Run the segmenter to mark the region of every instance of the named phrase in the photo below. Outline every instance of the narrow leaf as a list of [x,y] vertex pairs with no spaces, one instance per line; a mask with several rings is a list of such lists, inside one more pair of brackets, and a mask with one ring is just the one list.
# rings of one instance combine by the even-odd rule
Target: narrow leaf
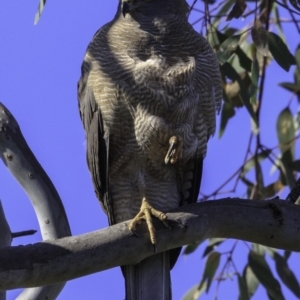
[[204,284],[207,283],[206,292],[208,292],[212,281],[217,270],[220,262],[220,253],[216,252],[212,252],[208,257],[206,263],[203,275],[203,277],[199,286],[199,290],[201,290],[202,289]]
[[236,0],[236,1],[226,20],[227,21],[229,21],[233,19],[234,18],[239,19],[237,18],[241,17],[245,10],[247,6],[245,2],[245,0]]
[[269,156],[272,151],[270,150],[265,150],[258,154],[257,158],[253,157],[249,160],[246,163],[243,168],[243,172],[242,170],[241,176],[245,176],[251,169],[255,167],[255,160],[257,160],[259,162],[263,161],[265,159]]
[[227,39],[220,45],[220,49],[217,53],[218,60],[222,63],[225,63],[231,56],[235,51],[238,45],[241,35],[234,35],[236,36],[232,36]]
[[183,253],[185,255],[191,254],[192,253],[199,247],[200,243],[194,243],[196,244],[191,244],[186,246]]
[[298,93],[300,92],[300,82],[298,83],[294,83],[282,82],[284,83],[279,83],[279,87],[280,86],[286,89],[287,89],[287,90],[297,94]]
[[249,265],[255,275],[265,288],[266,289],[268,294],[275,300],[285,300],[281,290],[281,287],[279,283],[273,275],[271,270],[268,264],[263,256],[258,254],[253,251],[250,251],[248,259]]
[[46,0],[40,0],[38,7],[38,10],[35,16],[34,24],[35,26],[38,22],[41,16],[43,11],[46,4]]
[[206,288],[206,282],[200,290],[198,284],[194,286],[183,296],[182,300],[197,300],[205,290]]
[[269,48],[270,51],[276,61],[285,71],[289,71],[289,70],[291,66],[296,64],[295,58],[290,52],[287,46],[282,40],[279,36],[272,32],[267,32],[267,37]]
[[242,81],[240,76],[236,71],[230,64],[226,62],[221,67],[222,72],[230,79],[233,81],[237,81],[239,83],[240,87],[240,95],[243,102],[253,120],[256,125],[257,125],[257,120],[252,106],[250,102],[250,97],[246,88],[244,85],[243,81]]
[[292,253],[291,251],[285,250],[284,253],[284,258],[287,262]]
[[244,68],[246,71],[251,72],[251,69],[252,61],[238,45],[235,52],[239,59],[239,62],[242,68]]
[[221,115],[221,121],[219,134],[219,138],[221,138],[223,135],[225,131],[227,124],[230,118],[231,119],[235,114],[235,110],[232,104],[230,102],[230,104],[225,102],[223,105]]
[[278,274],[283,283],[294,293],[297,298],[300,298],[300,286],[296,277],[292,271],[289,267],[287,261],[281,256],[277,253],[274,253],[273,258],[275,260],[276,268]]
[[291,166],[292,168],[292,170],[299,172],[300,172],[300,160],[297,160],[293,161]]
[[292,169],[292,164],[294,160],[295,144],[294,140],[296,132],[294,124],[293,115],[288,107],[281,111],[278,117],[276,126],[277,130],[277,134],[281,152],[282,154],[281,160],[282,164],[282,173],[284,177],[283,182],[285,180],[291,189],[295,186],[295,180],[294,175]]
[[280,146],[281,153],[283,153],[287,150],[290,149],[293,144],[293,140],[295,137],[295,130],[293,116],[289,107],[287,107],[281,111],[277,119],[276,130],[277,128],[277,135]]
[[248,295],[250,299],[255,293],[256,292],[259,285],[259,282],[257,278],[250,267],[248,266],[250,265],[246,265],[244,270],[243,273],[243,277],[246,283],[247,287]]
[[218,26],[221,17],[228,12],[228,11],[231,7],[234,2],[234,0],[227,0],[229,1],[224,1],[224,5],[222,5],[220,9],[216,15],[216,16],[213,21],[213,25],[214,27],[218,27],[217,24]]
[[264,27],[261,22],[257,19],[254,24],[252,28],[251,33],[252,39],[257,49],[260,53],[261,55],[266,56],[268,55],[268,37],[266,29]]
[[204,258],[205,257],[213,251],[222,243],[227,239],[221,238],[212,238],[210,239],[209,240],[209,244],[206,248],[204,252],[202,257]]
[[264,192],[264,196],[267,198],[271,198],[273,197],[281,191],[284,187],[284,186],[280,179],[277,180],[265,187]]
[[238,300],[249,300],[250,298],[248,293],[247,284],[245,279],[239,275],[238,276],[238,281],[239,291],[239,295]]
[[256,55],[255,56],[252,61],[251,76],[252,83],[250,89],[250,94],[251,96],[250,101],[252,104],[256,104],[257,100],[258,83],[259,77],[259,64]]
[[296,50],[295,56],[297,67],[297,68],[300,72],[300,44],[299,44]]

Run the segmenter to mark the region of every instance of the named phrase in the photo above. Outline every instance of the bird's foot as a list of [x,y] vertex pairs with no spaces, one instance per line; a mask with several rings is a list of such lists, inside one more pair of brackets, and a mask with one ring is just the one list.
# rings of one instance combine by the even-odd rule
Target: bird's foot
[[183,141],[181,137],[179,136],[172,136],[169,140],[169,145],[170,145],[167,153],[165,157],[165,164],[172,163],[170,164],[175,164],[182,156]]
[[139,212],[131,222],[129,225],[129,230],[133,232],[136,228],[137,224],[140,224],[142,220],[145,220],[147,224],[148,230],[149,230],[151,243],[154,245],[154,249],[155,249],[156,241],[155,228],[154,228],[151,215],[154,216],[160,220],[165,224],[165,226],[169,228],[169,226],[166,222],[167,216],[162,212],[157,210],[150,205],[145,198],[143,198],[141,207]]

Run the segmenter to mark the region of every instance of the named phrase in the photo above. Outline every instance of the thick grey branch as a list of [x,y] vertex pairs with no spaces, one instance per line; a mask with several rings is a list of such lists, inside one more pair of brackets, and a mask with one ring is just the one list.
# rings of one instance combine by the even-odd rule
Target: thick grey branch
[[[46,241],[33,245],[13,247],[0,250],[0,289],[12,289],[20,287],[27,287],[51,284],[72,279],[125,264],[134,264],[153,254],[153,249],[147,231],[143,223],[138,236],[132,234],[128,229],[128,221],[108,228],[79,236],[63,238],[55,241]],[[225,199],[194,204],[179,208],[167,214],[170,221],[174,226],[172,230],[166,228],[161,224],[155,224],[157,231],[157,247],[159,252],[185,245],[202,241],[207,238],[218,237],[234,238],[258,243],[272,247],[296,251],[300,251],[300,207],[286,201],[278,200],[261,201],[255,200]]]
[[[2,204],[0,200],[0,248],[7,247],[11,245],[12,237],[9,225],[6,219]],[[0,291],[0,300],[5,300],[6,298],[6,291],[4,290],[5,291]]]
[[[49,239],[54,239],[71,235],[67,217],[63,206],[59,196],[53,184],[37,160],[27,144],[20,130],[18,123],[12,115],[4,105],[0,103],[0,156],[4,163],[16,179],[25,190],[29,197],[35,210],[39,223],[42,235],[44,240]],[[55,295],[57,296],[65,284],[61,283],[55,286],[39,288],[34,290],[25,290],[17,299],[41,299],[40,296],[47,296],[47,299],[55,299]]]

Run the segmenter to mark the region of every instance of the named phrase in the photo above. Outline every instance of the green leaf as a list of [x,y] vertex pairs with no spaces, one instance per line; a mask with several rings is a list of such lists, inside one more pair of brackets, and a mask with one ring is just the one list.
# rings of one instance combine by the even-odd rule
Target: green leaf
[[231,56],[233,54],[234,54],[239,42],[241,35],[234,35],[225,40],[220,46],[220,49],[216,54],[218,58],[218,59],[221,63],[225,63]]
[[239,291],[239,295],[238,300],[249,300],[250,298],[248,292],[247,284],[245,279],[239,275],[238,276],[238,281]]
[[246,71],[251,72],[251,69],[252,61],[245,53],[240,47],[241,46],[237,46],[236,50],[235,52],[239,59],[240,66],[246,70]]
[[251,96],[250,101],[252,104],[256,104],[257,100],[258,83],[259,77],[259,64],[256,56],[255,56],[252,61],[251,76],[252,83],[250,89],[250,94]]
[[294,160],[295,144],[294,140],[296,132],[294,125],[293,115],[288,107],[281,111],[278,117],[276,126],[277,130],[277,134],[280,148],[282,155],[281,159],[282,165],[281,165],[284,178],[283,183],[285,179],[291,189],[295,186],[295,180],[292,169],[292,165]]
[[296,160],[292,162],[291,166],[292,170],[299,172],[300,172],[300,160]]
[[191,244],[186,246],[184,250],[183,254],[186,255],[193,253],[199,246],[201,243],[194,243],[196,244]]
[[279,179],[266,186],[264,190],[264,196],[267,198],[271,198],[273,197],[281,191],[284,187],[284,186],[280,179]]
[[278,274],[283,283],[294,293],[297,298],[300,298],[300,286],[296,277],[292,271],[289,267],[287,261],[281,256],[277,253],[273,253],[273,257],[271,257],[275,260],[276,268]]
[[300,72],[300,44],[299,44],[296,50],[295,55],[296,65],[297,63],[297,68]]
[[225,34],[221,32],[216,29],[216,33],[220,44],[221,44],[227,40],[228,38],[229,37]]
[[278,85],[286,89],[287,89],[287,90],[297,94],[298,93],[300,92],[300,83],[292,83],[285,82],[281,83]]
[[221,238],[212,238],[210,239],[209,240],[209,244],[206,248],[204,252],[202,257],[204,258],[205,257],[213,251],[222,243],[227,239]]
[[224,14],[226,14],[234,2],[234,0],[227,0],[229,1],[224,1],[224,5],[222,6],[221,7],[213,21],[213,27],[218,27],[217,25],[219,24],[220,18],[222,18]]
[[257,119],[252,106],[250,102],[250,98],[247,90],[240,76],[236,71],[230,64],[226,62],[221,67],[222,72],[230,79],[233,81],[237,81],[239,83],[240,87],[240,95],[243,102],[253,120],[256,125],[257,126],[258,126]]
[[38,7],[38,10],[35,16],[34,24],[35,26],[38,22],[40,18],[46,4],[46,0],[40,0]]
[[268,264],[263,256],[258,254],[253,251],[250,251],[248,259],[249,265],[255,275],[265,288],[266,289],[268,294],[275,300],[285,300],[281,290],[281,287],[279,283],[273,275],[271,270]]
[[254,295],[257,290],[258,286],[259,286],[259,282],[257,278],[250,267],[248,266],[250,265],[246,265],[243,272],[243,277],[246,283],[247,287],[247,289],[249,297],[250,298]]
[[252,243],[253,250],[255,253],[260,255],[263,256],[265,255],[267,248],[266,246],[260,244]]
[[282,165],[284,169],[282,170],[286,181],[291,190],[295,187],[296,180],[291,166],[292,164],[293,159],[294,155],[293,153],[293,149],[287,149],[283,154],[281,158]]
[[281,111],[277,119],[276,130],[277,128],[277,135],[280,146],[281,153],[283,153],[292,147],[294,143],[293,141],[295,137],[296,132],[295,131],[293,116],[289,107],[287,107]]
[[201,282],[199,286],[199,290],[201,290],[202,289],[204,284],[207,283],[206,292],[208,292],[212,281],[217,270],[220,262],[220,253],[216,252],[212,252],[208,257],[206,263],[203,275]]
[[237,18],[241,17],[245,10],[247,6],[245,2],[245,0],[236,0],[236,1],[232,9],[228,15],[226,21],[229,21],[233,19],[234,18],[239,19]]
[[277,31],[279,35],[282,39],[285,43],[286,41],[286,40],[283,29],[281,23],[281,18],[279,12],[278,4],[276,3],[275,3],[271,6],[273,7],[272,11],[273,10],[274,21]]
[[289,71],[289,70],[291,66],[296,64],[295,58],[290,52],[287,46],[286,45],[279,36],[272,32],[268,32],[267,34],[269,49],[271,53],[276,61],[285,71]]
[[[243,168],[243,170],[241,174],[242,177],[246,175],[251,169],[255,167],[255,157],[253,156],[252,158],[247,161]],[[268,158],[272,151],[268,149],[269,150],[265,150],[259,153],[257,157],[257,161],[260,162],[267,158]]]
[[266,29],[264,27],[261,22],[257,19],[254,24],[252,28],[251,33],[252,39],[257,49],[260,53],[261,55],[266,56],[268,55],[268,37]]
[[200,290],[198,284],[194,286],[183,296],[182,300],[197,300],[205,290],[207,285],[204,283],[202,288]]
[[284,253],[284,258],[287,262],[292,253],[291,251],[285,250]]
[[[222,105],[221,120],[219,135],[219,137],[220,139],[223,135],[225,131],[227,124],[230,118],[231,119],[235,114],[235,110],[232,104],[230,103],[224,102],[223,107]],[[224,95],[224,93],[222,94]],[[224,96],[222,97],[224,98]]]

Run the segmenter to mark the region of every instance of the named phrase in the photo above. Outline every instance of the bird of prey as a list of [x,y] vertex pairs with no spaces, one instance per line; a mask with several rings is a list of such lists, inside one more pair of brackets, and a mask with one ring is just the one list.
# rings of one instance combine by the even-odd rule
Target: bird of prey
[[[80,114],[86,132],[87,148],[87,160],[96,193],[109,220],[109,225],[133,219],[128,228],[134,232],[141,220],[146,220],[151,243],[156,244],[155,231],[151,219],[157,218],[166,223],[165,213],[181,205],[197,201],[202,171],[202,161],[206,153],[208,138],[214,133],[216,113],[220,108],[222,94],[219,66],[215,55],[205,38],[198,34],[188,22],[189,7],[185,0],[120,0],[114,19],[99,29],[88,46],[81,69],[82,73],[78,85],[78,95]],[[136,265],[123,267],[127,300],[164,299],[171,299],[170,282],[170,271],[180,252],[176,249],[154,255]]]

